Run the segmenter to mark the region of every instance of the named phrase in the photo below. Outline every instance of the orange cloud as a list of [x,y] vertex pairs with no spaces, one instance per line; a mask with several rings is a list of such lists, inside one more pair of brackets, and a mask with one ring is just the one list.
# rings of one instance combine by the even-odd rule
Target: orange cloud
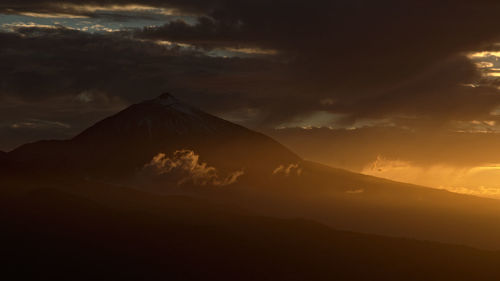
[[172,159],[168,157],[164,153],[160,153],[153,157],[151,161],[144,166],[144,170],[150,172],[155,175],[163,175],[175,172],[183,174],[183,177],[178,182],[179,185],[189,182],[203,186],[209,185],[216,186],[225,186],[236,183],[239,177],[245,173],[242,170],[231,173],[224,178],[220,178],[216,168],[209,165],[199,160],[200,157],[191,150],[178,150],[174,152]]
[[298,175],[300,176],[302,173],[302,169],[299,165],[298,163],[296,164],[290,164],[286,166],[285,165],[281,165],[274,169],[273,174],[273,175],[282,174],[286,176],[293,175],[293,174]]

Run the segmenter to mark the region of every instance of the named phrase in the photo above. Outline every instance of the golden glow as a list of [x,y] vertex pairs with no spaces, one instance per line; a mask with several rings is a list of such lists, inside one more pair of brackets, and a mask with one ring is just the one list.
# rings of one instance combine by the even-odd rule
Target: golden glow
[[488,77],[493,78],[500,77],[500,69],[495,67],[495,63],[491,61],[493,60],[498,61],[500,57],[500,51],[484,51],[482,52],[476,52],[467,54],[467,57],[475,62],[476,67],[482,72],[482,77]]
[[20,15],[32,17],[43,18],[88,18],[88,16],[80,15],[76,15],[68,13],[45,13],[27,12],[21,12]]
[[492,198],[500,198],[500,164],[487,164],[471,167],[456,167],[449,165],[433,165],[426,167],[420,165],[416,165],[406,161],[386,159],[386,158],[379,156],[375,161],[362,170],[363,174],[375,176],[397,181],[404,182],[448,190],[454,192]]
[[[193,47],[193,45],[185,43],[171,41],[165,40],[155,40],[157,41],[152,41],[156,44],[164,46],[177,46],[184,47],[186,48]],[[147,40],[139,40],[142,41],[149,41]]]
[[476,63],[476,66],[479,68],[489,68],[494,67],[494,64],[490,62],[480,62]]
[[225,49],[228,51],[250,54],[271,55],[276,55],[278,52],[275,50],[268,49],[252,48],[229,48]]
[[17,28],[37,28],[56,29],[57,27],[53,25],[50,25],[38,24],[31,22],[29,23],[21,23],[5,24],[1,26],[5,28],[6,28],[12,31],[13,31]]
[[469,53],[467,56],[472,59],[483,58],[491,56],[500,57],[500,52],[498,51],[481,51],[483,52],[479,52]]
[[85,12],[92,13],[99,11],[125,12],[153,12],[157,14],[168,15],[172,15],[177,14],[177,10],[144,5],[133,4],[121,5],[82,5],[66,3],[60,3],[55,6],[63,9],[81,12]]
[[493,77],[500,77],[500,72],[490,72],[486,74],[486,76]]
[[494,126],[496,125],[496,121],[492,120],[486,120],[482,121],[474,120],[470,122],[475,125],[483,125]]

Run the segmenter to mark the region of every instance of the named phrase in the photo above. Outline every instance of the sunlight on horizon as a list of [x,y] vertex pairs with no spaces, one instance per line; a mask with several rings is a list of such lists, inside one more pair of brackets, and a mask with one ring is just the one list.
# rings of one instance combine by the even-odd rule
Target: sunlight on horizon
[[376,160],[365,167],[361,172],[363,174],[379,177],[391,180],[446,190],[458,193],[498,199],[500,199],[500,163],[492,163],[469,167],[457,167],[445,164],[425,166],[412,163],[408,161],[404,161],[395,159],[388,159],[378,155]]

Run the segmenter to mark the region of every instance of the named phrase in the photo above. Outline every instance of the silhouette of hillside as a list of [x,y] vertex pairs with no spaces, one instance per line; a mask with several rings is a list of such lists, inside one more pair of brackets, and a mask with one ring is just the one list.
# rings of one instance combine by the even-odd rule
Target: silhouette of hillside
[[[49,188],[35,190],[2,203],[10,213],[2,213],[3,237],[9,242],[3,247],[4,273],[16,280],[289,280],[496,280],[500,271],[500,254],[458,246],[336,231],[317,223],[299,219],[280,219],[258,216],[240,209],[180,196],[157,196],[151,201],[151,195],[108,187],[110,198],[116,198],[108,205]],[[117,201],[124,205],[117,206]]]

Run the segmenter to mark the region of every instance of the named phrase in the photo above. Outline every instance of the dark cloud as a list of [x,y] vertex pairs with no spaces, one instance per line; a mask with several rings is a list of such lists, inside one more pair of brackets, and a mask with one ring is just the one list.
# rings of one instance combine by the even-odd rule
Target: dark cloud
[[[59,106],[84,104],[86,108],[100,108],[99,116],[117,109],[112,104],[125,105],[157,94],[168,89],[185,99],[211,112],[232,118],[258,128],[273,127],[321,111],[339,115],[337,125],[350,126],[364,119],[386,119],[398,126],[415,127],[437,127],[450,126],[450,122],[495,119],[489,114],[500,105],[496,79],[486,79],[466,54],[472,51],[497,49],[500,4],[493,1],[370,1],[366,0],[342,1],[186,0],[180,1],[64,1],[65,5],[52,1],[0,1],[0,10],[4,13],[61,13],[98,17],[98,13],[82,6],[95,6],[142,5],[175,10],[177,14],[189,14],[195,23],[176,20],[161,26],[104,34],[91,34],[59,27],[53,29],[19,28],[14,32],[0,34],[0,78],[0,95],[11,103],[38,104],[40,115],[45,105],[57,99]],[[224,54],[235,49],[277,51],[274,55],[233,58],[211,57],[212,53]],[[4,113],[5,120],[17,121],[27,118],[61,121],[62,113],[56,117],[9,115]],[[168,47],[155,44],[156,40],[171,41],[189,45],[193,47]],[[131,15],[116,10],[110,14],[117,17]],[[81,119],[78,127],[88,123]]]
[[407,116],[431,116],[445,122],[456,117],[467,118],[484,117],[499,104],[497,88],[490,85],[476,88],[462,86],[481,81],[480,74],[464,53],[487,47],[499,34],[495,29],[497,4],[489,1],[461,1],[436,3],[429,1],[314,1],[305,4],[301,1],[237,1],[230,3],[225,2],[206,12],[209,17],[200,17],[197,24],[192,25],[179,21],[168,23],[161,27],[147,27],[136,35],[144,38],[176,41],[195,45],[201,48],[232,47],[266,48],[278,50],[281,59],[289,60],[288,71],[282,74],[293,87],[291,92],[285,85],[281,88],[287,92],[287,109],[276,111],[264,121],[271,123],[281,122],[292,116],[319,109],[319,101],[328,98],[336,102],[322,109],[349,115],[348,119],[389,117],[393,114]]
[[[252,104],[251,97],[238,91],[241,87],[238,82],[256,75],[262,80],[260,72],[278,67],[260,59],[249,59],[210,57],[197,51],[173,46],[164,46],[149,42],[132,39],[127,32],[107,34],[92,34],[60,27],[51,28],[21,27],[14,32],[0,33],[0,61],[4,62],[0,66],[0,117],[4,130],[0,139],[0,147],[7,149],[13,148],[11,125],[29,119],[50,120],[71,124],[71,128],[65,128],[64,136],[77,133],[97,120],[117,111],[132,103],[153,97],[164,91],[172,91],[179,97],[215,113],[226,111],[230,108],[248,107]],[[22,139],[32,141],[31,136],[47,137],[52,132],[56,138],[62,136],[49,126],[41,128],[22,128],[33,133],[24,132]],[[249,86],[247,81],[244,86]]]
[[146,27],[141,31],[136,32],[137,38],[144,38],[156,40],[167,40],[190,44],[206,49],[213,49],[219,47],[252,47],[256,48],[260,46],[259,42],[256,42],[255,38],[251,38],[249,32],[246,32],[245,27],[237,22],[227,22],[217,21],[208,17],[204,16],[197,19],[197,23],[193,25],[189,24],[182,20],[178,20],[168,23],[161,27]]

